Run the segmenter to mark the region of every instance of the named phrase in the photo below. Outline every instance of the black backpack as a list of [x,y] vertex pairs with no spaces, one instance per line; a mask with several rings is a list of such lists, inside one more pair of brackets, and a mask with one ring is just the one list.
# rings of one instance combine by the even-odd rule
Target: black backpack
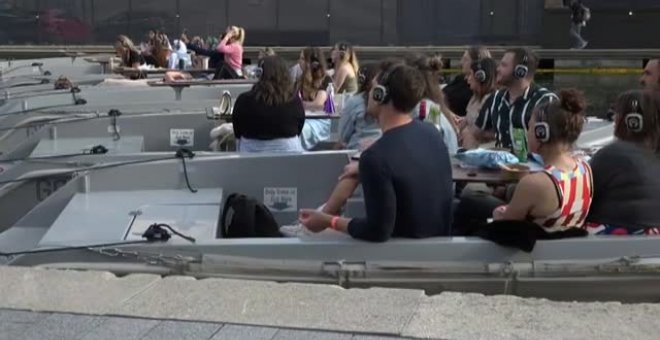
[[217,238],[248,238],[271,237],[282,237],[278,224],[269,210],[265,205],[253,198],[241,194],[233,193],[226,199],[222,213]]

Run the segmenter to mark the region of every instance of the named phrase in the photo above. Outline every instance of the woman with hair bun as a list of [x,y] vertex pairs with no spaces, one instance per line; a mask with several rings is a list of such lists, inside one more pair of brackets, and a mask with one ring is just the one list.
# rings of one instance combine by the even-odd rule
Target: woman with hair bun
[[585,120],[584,112],[586,108],[585,96],[577,90],[570,89],[559,92],[560,100],[538,107],[534,112],[530,121],[527,135],[529,150],[542,158],[544,165],[543,171],[525,176],[516,187],[512,200],[508,205],[496,208],[493,213],[494,220],[510,220],[531,221],[542,227],[548,232],[558,232],[574,227],[582,227],[589,212],[592,200],[593,185],[591,168],[586,162],[573,156],[572,149],[582,131]]
[[406,58],[406,63],[422,72],[425,82],[425,91],[424,98],[415,108],[412,113],[415,118],[432,123],[438,127],[443,137],[443,139],[451,155],[457,154],[458,148],[458,128],[454,114],[445,103],[444,96],[439,84],[443,65],[442,58],[438,55],[430,57],[420,55],[411,55]]

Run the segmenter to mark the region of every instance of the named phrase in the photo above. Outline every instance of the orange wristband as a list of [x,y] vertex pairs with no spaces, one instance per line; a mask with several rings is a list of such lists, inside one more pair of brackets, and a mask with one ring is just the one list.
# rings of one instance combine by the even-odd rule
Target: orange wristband
[[340,217],[338,216],[333,216],[331,220],[331,229],[335,230],[339,230],[337,228],[337,224]]

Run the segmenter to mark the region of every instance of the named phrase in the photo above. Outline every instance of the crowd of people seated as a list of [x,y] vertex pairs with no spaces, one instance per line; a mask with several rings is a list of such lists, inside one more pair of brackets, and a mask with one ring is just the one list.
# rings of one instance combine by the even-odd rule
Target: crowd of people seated
[[[550,233],[576,228],[600,235],[660,235],[660,140],[660,61],[654,58],[647,63],[640,81],[643,88],[621,94],[613,107],[615,142],[603,147],[588,161],[575,155],[574,147],[585,126],[587,103],[580,89],[561,89],[554,92],[535,83],[538,55],[526,48],[507,49],[500,61],[494,60],[487,49],[479,47],[468,48],[461,61],[462,73],[444,85],[442,59],[438,56],[413,55],[360,66],[353,46],[345,41],[334,45],[328,60],[320,47],[306,47],[300,53],[299,60],[291,66],[269,49],[262,50],[253,72],[256,82],[252,89],[238,96],[233,109],[233,125],[239,152],[301,152],[311,150],[331,137],[330,119],[305,119],[306,112],[322,111],[339,115],[339,136],[333,148],[354,150],[358,153],[344,171],[326,203],[318,209],[303,209],[300,213],[300,224],[312,232],[333,229],[367,241],[385,241],[392,237],[422,238],[435,236],[470,235],[474,226],[487,226],[490,221],[524,221],[532,223]],[[463,151],[491,145],[514,154],[521,162],[537,162],[543,170],[526,175],[515,185],[490,187],[486,190],[457,190],[452,177],[452,156]],[[213,47],[198,37],[188,40],[185,36],[179,41],[196,54],[209,57],[209,67],[216,68],[215,79],[232,79],[246,76],[242,63],[245,30],[231,25]],[[116,43],[117,53],[128,67],[139,67],[166,45],[155,33],[146,59],[127,37],[121,35]],[[357,191],[363,196],[367,215],[363,218],[342,217],[343,206]],[[339,112],[327,112],[334,95],[345,95]],[[166,80],[186,79],[190,75],[177,71],[166,74]]]

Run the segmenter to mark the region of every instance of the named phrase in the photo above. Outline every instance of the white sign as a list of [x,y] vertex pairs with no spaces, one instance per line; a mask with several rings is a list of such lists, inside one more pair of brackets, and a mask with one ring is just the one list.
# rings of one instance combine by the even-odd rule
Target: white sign
[[107,130],[109,134],[120,133],[120,126],[118,125],[112,126],[114,125],[109,125],[107,129]]
[[263,202],[271,211],[276,212],[297,212],[297,188],[269,188],[264,188]]
[[170,129],[170,146],[174,147],[179,146],[185,146],[192,147],[194,144],[194,129]]

